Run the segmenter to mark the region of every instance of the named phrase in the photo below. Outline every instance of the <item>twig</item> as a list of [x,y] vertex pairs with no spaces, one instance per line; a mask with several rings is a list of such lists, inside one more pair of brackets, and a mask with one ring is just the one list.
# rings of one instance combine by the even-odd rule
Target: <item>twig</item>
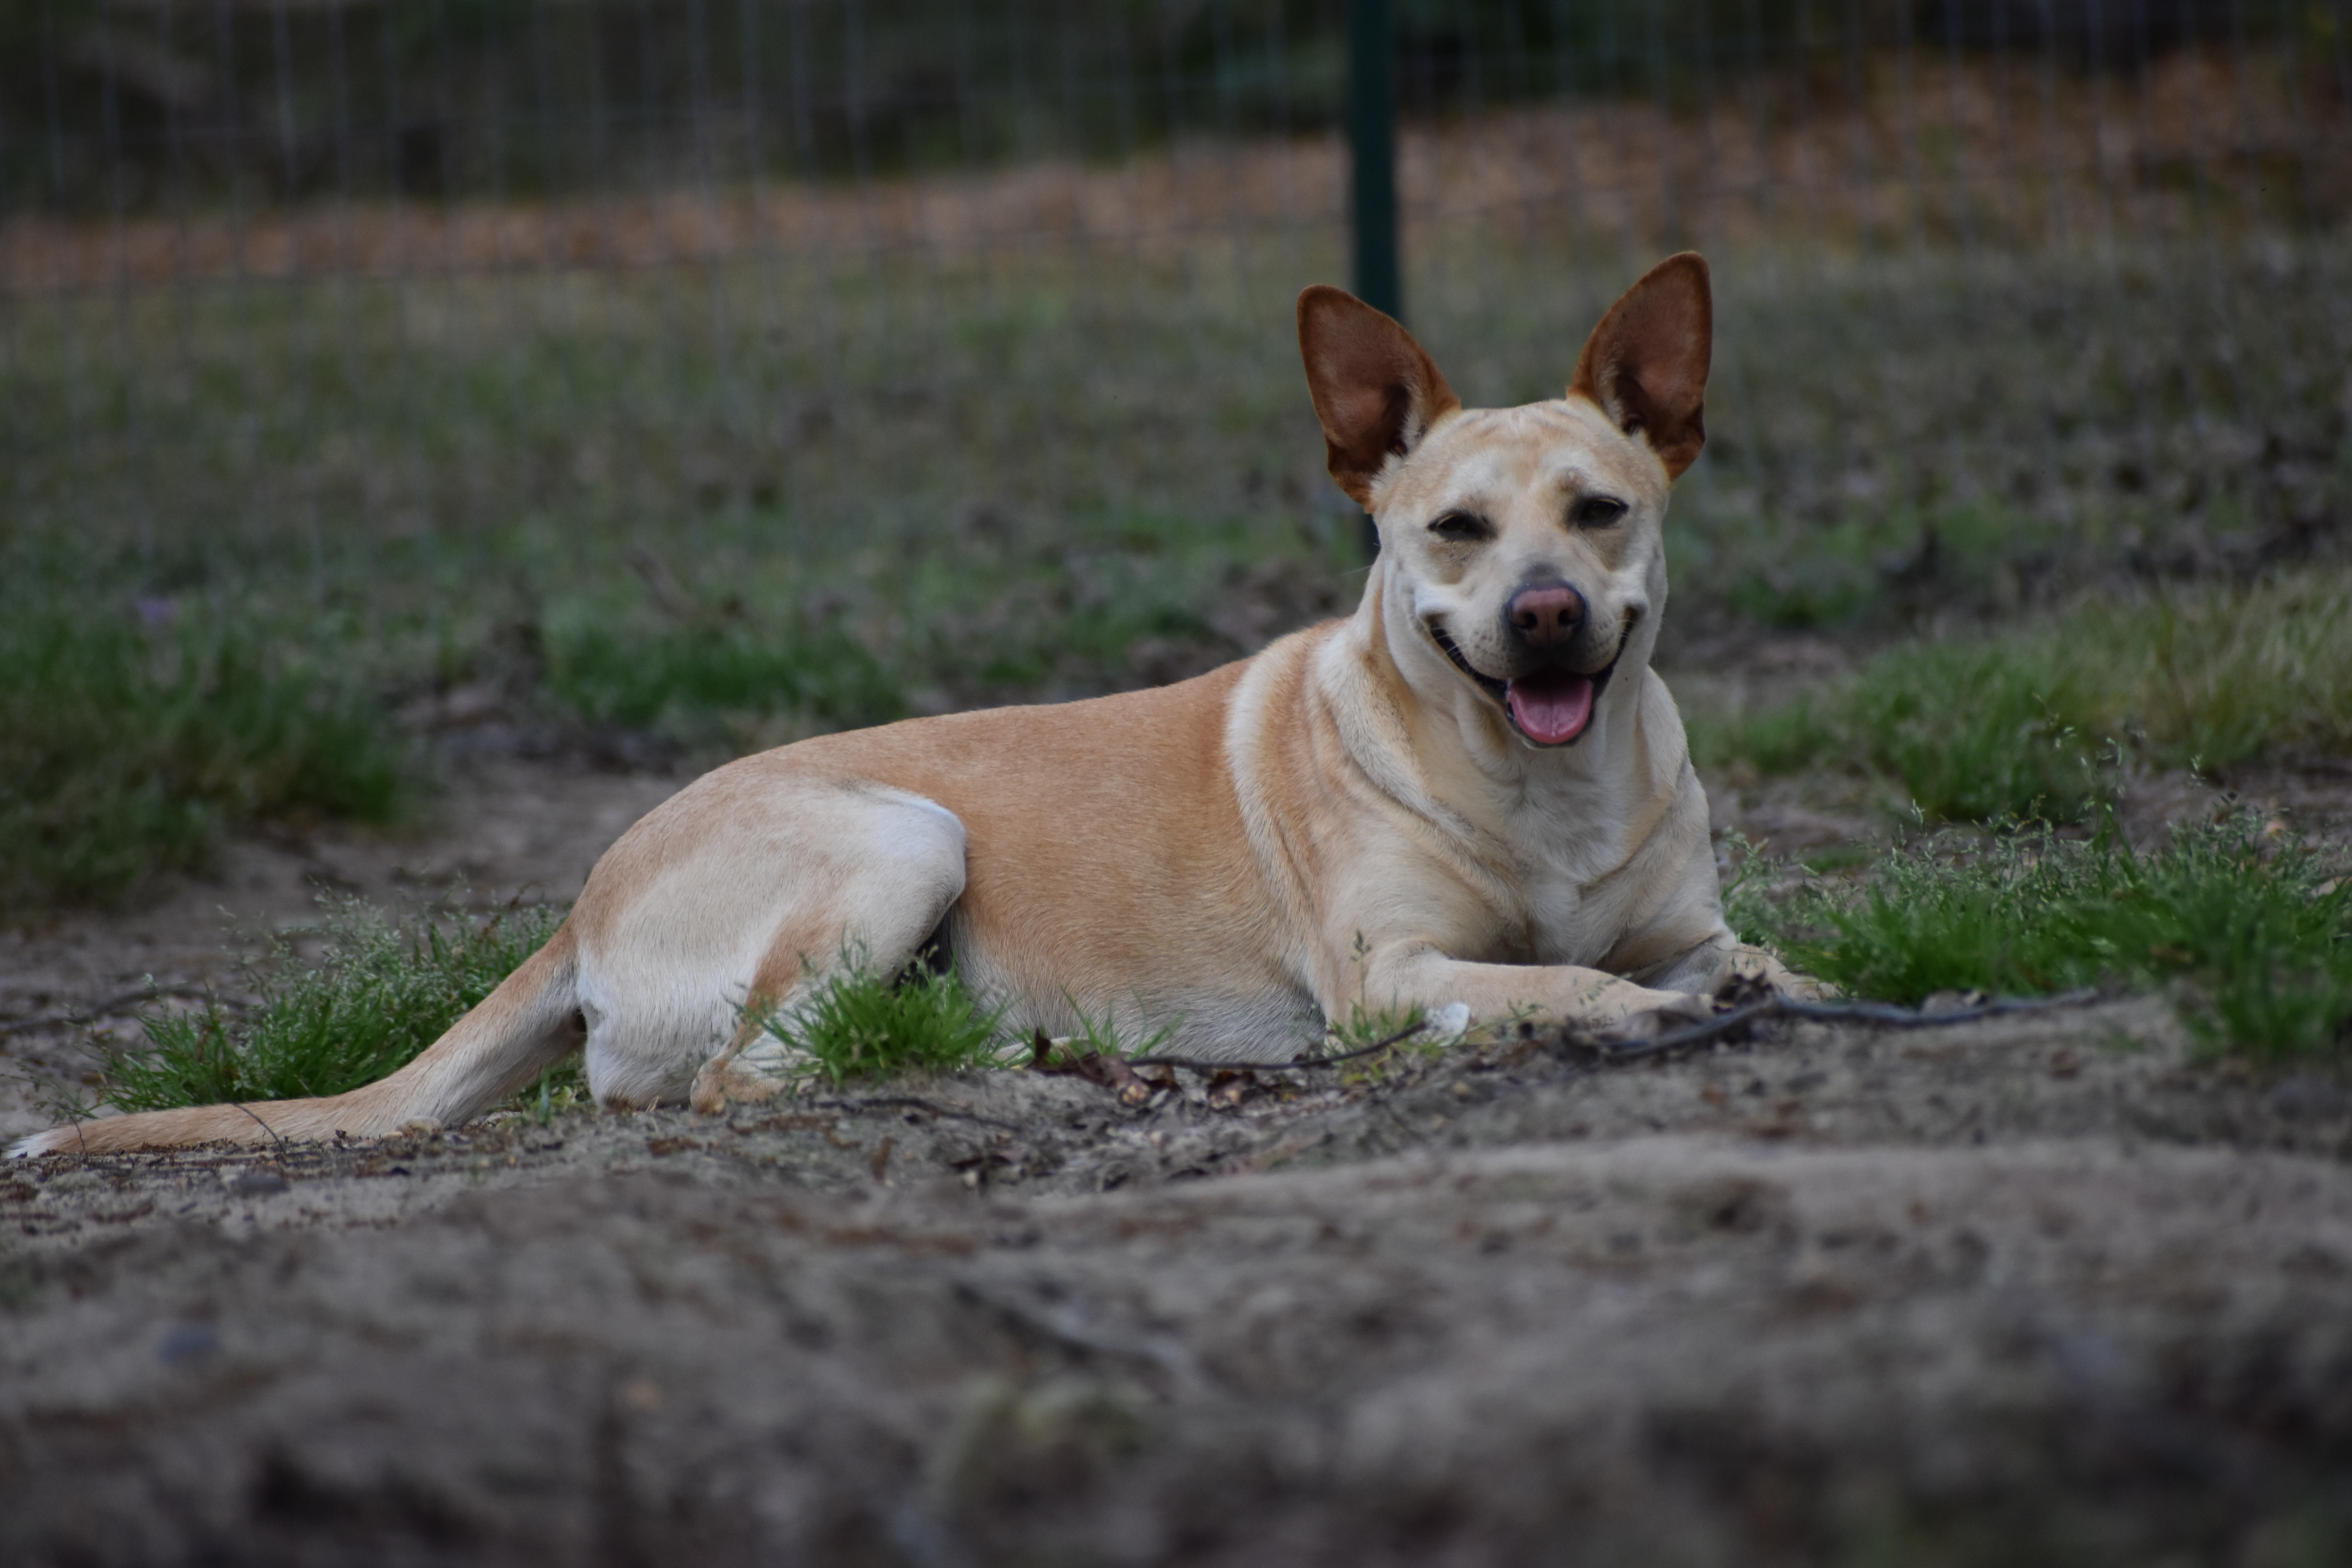
[[1930,1014],[1882,1003],[1811,1003],[1774,994],[1647,1041],[1614,1044],[1603,1040],[1589,1042],[1596,1053],[1612,1061],[1633,1060],[1711,1041],[1757,1021],[1777,1016],[1824,1021],[1859,1023],[1895,1028],[1933,1027],[2011,1014],[2049,1010],[2097,999],[2096,989],[2083,989],[2048,997],[2000,999],[1970,1007]]
[[1579,1042],[1609,1060],[1632,1060],[1713,1040],[1761,1019],[1780,1015],[1784,999],[1775,995],[1737,1007],[1708,1019],[1648,1040],[1618,1044],[1597,1038]]
[[262,1127],[276,1142],[281,1156],[286,1147],[284,1139],[264,1120],[244,1104],[231,1100],[225,1102],[242,1111]]
[[1147,1056],[1125,1059],[1129,1068],[1151,1067],[1184,1068],[1199,1071],[1276,1071],[1328,1067],[1388,1049],[1431,1027],[1429,1020],[1422,1020],[1376,1043],[1339,1054],[1309,1058],[1302,1057],[1280,1063],[1199,1059],[1174,1056]]

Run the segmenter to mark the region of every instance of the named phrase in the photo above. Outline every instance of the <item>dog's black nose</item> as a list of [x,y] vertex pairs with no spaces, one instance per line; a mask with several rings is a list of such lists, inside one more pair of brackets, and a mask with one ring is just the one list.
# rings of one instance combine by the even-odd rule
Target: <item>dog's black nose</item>
[[1506,610],[1507,621],[1516,634],[1531,646],[1545,647],[1566,643],[1576,636],[1588,614],[1585,599],[1573,587],[1559,584],[1521,588],[1509,601]]

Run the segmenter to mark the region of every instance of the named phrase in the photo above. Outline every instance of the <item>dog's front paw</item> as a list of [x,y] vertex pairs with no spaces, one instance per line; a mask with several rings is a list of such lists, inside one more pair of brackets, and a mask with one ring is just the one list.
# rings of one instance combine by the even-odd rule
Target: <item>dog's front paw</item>
[[1742,944],[1732,951],[1723,989],[1749,989],[1761,984],[1792,1000],[1809,1002],[1832,1000],[1839,995],[1835,986],[1790,969],[1778,956],[1760,947]]
[[1659,993],[1658,1004],[1630,1012],[1604,1030],[1608,1040],[1619,1044],[1645,1043],[1673,1031],[1713,1018],[1715,1009],[1708,999],[1697,994],[1679,993]]

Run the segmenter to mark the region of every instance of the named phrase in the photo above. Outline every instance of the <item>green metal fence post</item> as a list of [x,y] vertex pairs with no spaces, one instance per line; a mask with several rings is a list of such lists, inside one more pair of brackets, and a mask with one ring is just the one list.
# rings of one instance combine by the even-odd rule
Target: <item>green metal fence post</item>
[[1395,168],[1396,121],[1390,0],[1350,0],[1348,121],[1352,168],[1353,287],[1359,297],[1402,321],[1403,312],[1398,247]]
[[[1351,159],[1352,288],[1359,298],[1402,321],[1403,317],[1395,168],[1396,121],[1391,0],[1349,0],[1348,128]],[[1378,533],[1369,514],[1363,519],[1368,555],[1378,554]]]

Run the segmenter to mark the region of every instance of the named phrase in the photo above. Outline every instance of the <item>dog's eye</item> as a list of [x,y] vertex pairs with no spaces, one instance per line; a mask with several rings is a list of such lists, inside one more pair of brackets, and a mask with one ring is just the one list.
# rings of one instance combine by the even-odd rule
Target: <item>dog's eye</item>
[[1613,498],[1595,496],[1583,499],[1571,510],[1571,521],[1580,526],[1598,528],[1611,526],[1622,520],[1629,510],[1627,504]]
[[1437,518],[1430,526],[1430,531],[1443,539],[1456,542],[1483,541],[1492,536],[1492,529],[1486,520],[1474,514],[1458,511],[1450,511]]

